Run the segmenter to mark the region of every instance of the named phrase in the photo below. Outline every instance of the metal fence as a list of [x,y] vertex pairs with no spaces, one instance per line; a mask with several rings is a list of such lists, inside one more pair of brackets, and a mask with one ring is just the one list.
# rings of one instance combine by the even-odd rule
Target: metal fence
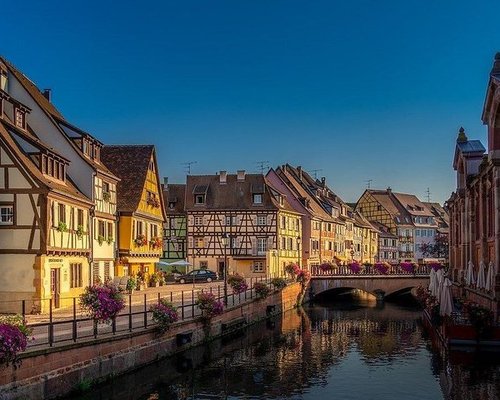
[[[122,333],[139,331],[155,325],[150,307],[155,304],[159,303],[160,299],[167,299],[177,307],[180,321],[190,320],[201,316],[201,311],[195,303],[199,292],[211,292],[217,300],[224,301],[224,294],[223,285],[219,284],[205,289],[199,289],[155,292],[148,290],[144,293],[130,294],[126,295],[126,304],[110,324],[98,323],[88,316],[79,304],[79,298],[75,297],[65,300],[71,300],[72,306],[58,309],[54,308],[53,299],[47,299],[48,305],[48,313],[33,315],[27,313],[27,300],[19,301],[19,308],[28,325],[32,330],[32,339],[28,344],[28,348],[35,349],[76,342],[110,336]],[[270,279],[262,278],[247,279],[248,289],[240,294],[233,293],[230,286],[228,288],[227,305],[228,309],[256,298],[255,286],[257,282],[265,283],[269,288],[273,289]]]

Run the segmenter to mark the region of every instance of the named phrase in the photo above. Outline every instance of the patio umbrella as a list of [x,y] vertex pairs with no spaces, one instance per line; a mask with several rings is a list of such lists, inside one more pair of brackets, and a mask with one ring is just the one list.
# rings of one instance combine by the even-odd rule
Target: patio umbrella
[[430,276],[430,280],[428,289],[434,297],[435,296],[438,289],[438,283],[436,271],[433,269],[431,269]]
[[490,262],[487,271],[486,276],[486,280],[485,289],[488,291],[493,291],[494,289],[495,283],[495,279],[497,272],[494,264],[491,260]]
[[477,280],[476,285],[478,289],[482,289],[485,288],[485,265],[483,261],[481,261],[479,265],[478,273],[477,276]]
[[475,281],[474,274],[474,267],[472,262],[470,261],[469,260],[466,273],[466,277],[465,279],[467,286],[471,286],[474,285]]
[[438,302],[441,303],[441,296],[443,284],[445,279],[444,275],[444,271],[441,269],[436,272],[436,276],[437,286],[435,293],[435,297],[436,297]]
[[180,260],[170,263],[167,264],[170,266],[175,266],[184,267],[191,266],[192,264],[185,260]]
[[453,308],[451,289],[452,284],[450,280],[446,277],[443,282],[441,286],[440,301],[440,315],[443,316],[451,315]]

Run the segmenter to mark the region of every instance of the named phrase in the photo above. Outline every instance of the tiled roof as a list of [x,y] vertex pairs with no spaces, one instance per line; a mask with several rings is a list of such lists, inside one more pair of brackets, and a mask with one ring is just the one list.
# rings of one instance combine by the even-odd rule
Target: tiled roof
[[65,135],[70,143],[82,157],[85,161],[97,170],[109,175],[111,175],[111,173],[106,166],[88,157],[84,156],[81,150],[67,135],[67,129],[64,129],[65,126],[74,130],[81,134],[85,134],[100,142],[91,135],[83,131],[79,128],[69,123],[54,105],[53,103],[49,101],[32,81],[11,63],[3,58],[0,57],[0,62],[3,62],[8,68],[10,73],[12,73],[30,95],[37,104],[41,108],[52,118],[54,123],[59,129],[63,135]]
[[306,207],[310,213],[316,217],[321,219],[325,221],[334,221],[334,218],[323,209],[317,201],[314,195],[300,182],[299,177],[294,168],[287,165],[286,167],[278,167],[276,171],[277,175],[284,181],[295,194],[297,198],[301,199],[300,198],[308,200],[306,203],[308,207]]
[[[186,191],[186,184],[168,184],[163,190],[164,203],[166,207],[166,211],[167,215],[180,215],[184,214],[184,207]],[[169,206],[170,203],[174,203],[174,207],[171,209]]]
[[414,195],[410,194],[396,193],[394,192],[392,193],[395,197],[405,209],[405,211],[412,215],[417,216],[433,216],[433,215],[430,209]]
[[[59,181],[48,177],[43,174],[28,153],[24,151],[20,144],[19,140],[23,140],[30,137],[4,120],[0,118],[0,138],[10,150],[21,164],[27,170],[34,180],[38,181],[43,186],[55,192],[86,203],[90,206],[92,204],[90,199],[80,192],[70,179],[66,179],[65,183]],[[52,152],[50,148],[46,147],[42,142],[33,140],[30,142],[33,147],[43,151],[47,150]]]
[[462,153],[478,153],[483,154],[486,150],[482,144],[480,140],[468,140],[465,142],[459,142],[457,143],[457,147],[459,148]]
[[148,169],[151,158],[154,153],[154,145],[106,145],[102,148],[101,155],[101,161],[121,180],[117,185],[117,206],[119,212],[134,212],[138,209],[146,179]]
[[[244,180],[238,180],[236,174],[227,174],[225,183],[220,183],[220,175],[187,175],[185,209],[189,211],[200,210],[276,210],[280,209],[296,213],[296,212],[285,199],[282,207],[278,202],[276,196],[279,192],[274,188],[267,181],[263,175],[259,174],[246,174]],[[194,196],[195,192],[198,194],[206,194],[205,205],[194,204]],[[262,194],[262,204],[253,204],[252,193]]]

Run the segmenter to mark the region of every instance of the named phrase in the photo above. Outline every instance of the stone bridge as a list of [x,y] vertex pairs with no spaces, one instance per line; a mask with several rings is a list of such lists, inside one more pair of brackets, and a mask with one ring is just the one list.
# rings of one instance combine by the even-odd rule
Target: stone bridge
[[312,296],[315,297],[329,291],[340,291],[350,289],[358,289],[374,295],[379,301],[385,297],[410,290],[420,285],[424,287],[428,286],[429,282],[429,271],[428,267],[417,267],[411,272],[401,270],[397,267],[392,268],[385,273],[381,273],[372,268],[367,268],[356,273],[345,267],[341,267],[328,271],[322,271],[317,267],[313,267],[311,271],[311,278],[310,287]]

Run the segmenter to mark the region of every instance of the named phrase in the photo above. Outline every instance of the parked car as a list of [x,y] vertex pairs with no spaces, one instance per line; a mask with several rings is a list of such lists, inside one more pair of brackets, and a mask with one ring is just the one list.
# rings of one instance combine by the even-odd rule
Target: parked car
[[189,272],[189,273],[179,276],[175,278],[176,282],[182,283],[203,282],[211,282],[218,279],[218,277],[216,273],[212,271],[204,269],[198,269]]

